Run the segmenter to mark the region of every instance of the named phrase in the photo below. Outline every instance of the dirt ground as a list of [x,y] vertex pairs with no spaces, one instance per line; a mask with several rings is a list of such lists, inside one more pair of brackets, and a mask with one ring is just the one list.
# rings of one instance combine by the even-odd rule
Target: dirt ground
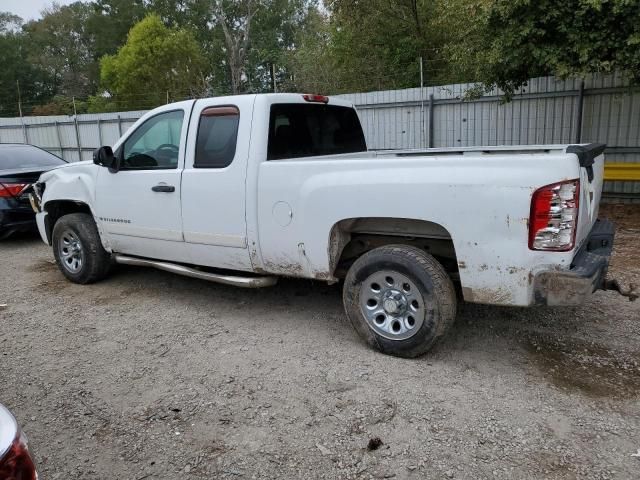
[[[140,268],[121,268],[103,283],[83,287],[66,282],[53,263],[51,251],[34,236],[0,242],[0,303],[8,306],[0,311],[0,400],[16,414],[31,440],[42,479],[206,479],[481,478],[640,479],[640,301],[633,303],[613,292],[598,292],[587,304],[574,308],[501,308],[461,304],[457,321],[448,338],[429,354],[414,361],[383,356],[365,348],[345,320],[339,287],[304,281],[284,281],[277,287],[260,291],[247,291]],[[611,275],[640,285],[640,207],[611,205],[602,211],[619,222]],[[377,436],[383,444],[373,451],[366,447]]]

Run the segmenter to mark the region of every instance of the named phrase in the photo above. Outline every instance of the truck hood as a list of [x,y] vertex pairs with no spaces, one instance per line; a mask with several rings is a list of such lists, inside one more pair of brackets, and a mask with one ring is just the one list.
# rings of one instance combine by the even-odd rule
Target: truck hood
[[93,162],[89,160],[89,161],[72,162],[54,168],[43,173],[40,177],[38,181],[41,182],[45,182],[56,176],[57,176],[61,173],[68,174],[72,174],[76,171],[81,172],[85,172],[90,165],[93,165]]

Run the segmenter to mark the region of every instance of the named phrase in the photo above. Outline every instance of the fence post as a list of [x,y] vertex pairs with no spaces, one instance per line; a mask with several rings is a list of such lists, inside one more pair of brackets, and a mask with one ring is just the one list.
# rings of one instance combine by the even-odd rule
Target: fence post
[[28,144],[28,140],[27,127],[24,121],[24,119],[22,115],[22,111],[20,111],[20,117],[22,130],[23,136],[23,143]]
[[433,131],[434,133],[434,95],[430,93],[429,98],[429,114],[428,137],[428,148],[433,148],[434,146]]
[[77,115],[75,115],[74,118],[74,123],[76,139],[78,153],[79,157],[79,161],[82,161],[82,151],[81,147],[80,138],[79,128],[77,120]]
[[122,135],[122,128],[121,117],[118,113],[117,117],[118,123],[118,127],[119,137],[123,136]]
[[74,123],[76,138],[77,148],[79,157],[79,161],[82,161],[82,151],[81,147],[79,129],[77,116],[77,112],[75,100],[75,97],[72,97],[73,106],[74,112]]
[[26,127],[24,121],[21,103],[21,93],[20,89],[19,80],[16,80],[17,91],[18,99],[18,106],[21,123],[22,127],[23,137],[23,143],[28,144],[28,136],[26,131]]
[[60,155],[63,159],[64,157],[64,151],[63,149],[61,137],[59,125],[58,121],[55,121],[55,126],[58,143],[59,147]]
[[424,148],[425,144],[425,129],[424,104],[424,85],[423,62],[423,57],[419,57],[420,81],[420,98],[421,102],[420,115],[421,124],[420,122],[420,148]]
[[101,119],[98,119],[97,122],[98,133],[99,143],[98,147],[102,146],[103,144],[103,139],[101,125]]
[[581,80],[579,87],[578,96],[578,101],[576,117],[576,134],[575,139],[576,143],[581,143],[582,139],[582,124],[584,97],[584,80]]

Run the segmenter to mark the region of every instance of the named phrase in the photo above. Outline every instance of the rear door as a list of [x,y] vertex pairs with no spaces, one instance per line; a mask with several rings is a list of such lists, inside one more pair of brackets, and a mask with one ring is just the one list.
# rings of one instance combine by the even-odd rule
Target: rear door
[[184,238],[194,264],[248,271],[252,270],[247,241],[246,212],[246,179],[255,96],[239,96],[220,99],[203,99],[196,102],[191,116],[185,168],[182,179],[182,211]]

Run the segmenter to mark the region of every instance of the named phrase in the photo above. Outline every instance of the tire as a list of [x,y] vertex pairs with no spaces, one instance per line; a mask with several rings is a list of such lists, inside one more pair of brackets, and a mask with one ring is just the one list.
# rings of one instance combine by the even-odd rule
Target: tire
[[344,282],[343,299],[347,316],[354,329],[371,347],[385,354],[408,358],[414,358],[427,352],[446,334],[455,320],[457,300],[453,283],[440,263],[429,254],[417,248],[404,245],[390,245],[371,250],[356,260],[349,270]]
[[112,263],[110,254],[103,248],[96,225],[91,215],[84,213],[73,213],[61,217],[54,225],[52,237],[52,243],[55,260],[59,268],[66,278],[75,283],[82,284],[88,284],[96,282],[106,277],[110,270]]

